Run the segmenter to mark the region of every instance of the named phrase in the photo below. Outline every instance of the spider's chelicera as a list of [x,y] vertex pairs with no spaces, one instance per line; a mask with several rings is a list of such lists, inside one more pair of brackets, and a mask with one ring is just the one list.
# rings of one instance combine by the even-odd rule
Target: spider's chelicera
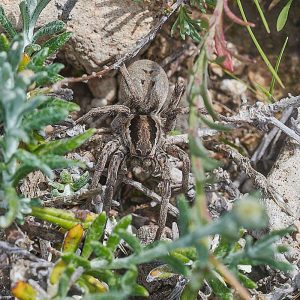
[[160,238],[166,223],[168,205],[171,195],[170,156],[176,157],[182,161],[182,190],[187,193],[189,184],[190,162],[188,155],[179,147],[167,141],[167,133],[174,129],[177,114],[180,110],[178,106],[184,89],[182,84],[176,84],[173,92],[169,94],[169,82],[166,73],[157,63],[149,60],[139,60],[130,65],[128,69],[124,65],[120,68],[122,76],[120,87],[120,104],[102,107],[93,109],[75,122],[78,123],[86,120],[91,117],[106,114],[115,115],[111,125],[114,138],[105,145],[97,162],[92,183],[92,188],[96,188],[107,164],[107,175],[106,188],[102,196],[105,212],[110,210],[115,187],[120,168],[127,168],[140,167],[150,174],[161,177],[159,188],[162,198],[159,221],[159,226],[156,237]]

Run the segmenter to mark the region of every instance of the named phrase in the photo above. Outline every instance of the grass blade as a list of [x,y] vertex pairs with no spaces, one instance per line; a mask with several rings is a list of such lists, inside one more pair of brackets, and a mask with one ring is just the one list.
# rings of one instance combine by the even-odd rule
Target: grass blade
[[[277,73],[279,68],[282,57],[288,41],[288,37],[287,37],[282,47],[276,62],[275,69],[276,73]],[[275,78],[273,75],[272,78],[270,86],[269,93],[272,95],[274,91],[275,83]]]
[[[252,40],[260,54],[263,60],[267,66],[269,70],[278,82],[283,89],[284,87],[284,86],[281,80],[271,64],[261,47],[256,38],[250,26],[246,26],[247,29]],[[241,0],[237,0],[237,3],[239,7],[241,14],[245,22],[247,22],[247,19],[241,3]]]
[[254,2],[258,11],[262,21],[267,32],[268,33],[270,33],[270,29],[267,21],[261,8],[258,0],[254,0]]

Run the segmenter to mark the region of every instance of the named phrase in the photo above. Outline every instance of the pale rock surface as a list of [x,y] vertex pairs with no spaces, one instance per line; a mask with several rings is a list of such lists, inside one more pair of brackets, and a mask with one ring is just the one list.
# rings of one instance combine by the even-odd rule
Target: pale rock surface
[[282,150],[268,177],[269,184],[273,186],[277,193],[283,197],[287,202],[286,204],[294,216],[290,216],[281,210],[274,202],[268,199],[264,201],[270,220],[270,229],[274,230],[286,228],[288,226],[294,224],[295,221],[299,219],[300,215],[300,145],[296,142],[289,139]]
[[[284,229],[292,225],[297,225],[299,231],[300,203],[300,145],[292,139],[287,139],[285,144],[280,153],[268,177],[267,178],[268,182],[283,199],[286,203],[285,204],[289,211],[293,215],[290,215],[284,211],[270,199],[262,199],[269,218],[269,225],[268,227],[270,231]],[[277,254],[277,258],[282,261],[288,261],[294,265],[295,269],[286,273],[290,278],[294,278],[299,272],[300,255],[299,248],[299,241],[297,236],[290,235],[284,237],[277,242],[277,244],[283,244],[288,247],[289,251],[283,254]],[[298,122],[300,120],[298,115]]]
[[117,83],[117,79],[114,77],[104,77],[106,78],[97,79],[99,78],[94,78],[88,81],[88,85],[90,90],[95,98],[92,102],[95,104],[91,103],[92,107],[102,106],[107,104],[111,104],[115,101],[116,97]]
[[225,79],[221,81],[220,88],[222,91],[230,95],[232,95],[236,97],[243,95],[246,91],[247,89],[247,85],[242,82],[239,81],[234,79]]
[[[88,74],[99,70],[102,66],[106,64],[117,56],[128,52],[136,45],[137,41],[144,37],[148,33],[159,18],[158,14],[162,11],[162,6],[163,0],[152,1],[148,3],[137,3],[132,0],[52,0],[43,12],[39,21],[38,26],[59,18],[66,22],[68,31],[73,32],[73,36],[63,50],[66,60],[77,68],[85,70]],[[19,0],[2,0],[1,4],[9,17],[20,28],[21,24],[21,20],[19,12]]]

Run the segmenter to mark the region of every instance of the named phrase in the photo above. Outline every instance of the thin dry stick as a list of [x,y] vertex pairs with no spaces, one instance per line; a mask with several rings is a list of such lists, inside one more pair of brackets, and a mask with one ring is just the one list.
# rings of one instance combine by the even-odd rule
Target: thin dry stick
[[[243,105],[240,110],[238,114],[229,117],[218,114],[219,119],[224,122],[218,123],[228,127],[229,123],[233,125],[232,129],[239,126],[239,124],[247,123],[257,127],[266,128],[268,124],[274,125],[290,137],[295,140],[300,144],[300,136],[297,130],[293,130],[277,119],[273,116],[275,113],[280,112],[286,109],[291,108],[296,108],[300,107],[300,96],[290,96],[280,100],[275,103],[271,104],[265,104],[258,102],[254,105]],[[198,112],[200,114],[209,115],[205,108],[200,108]],[[180,113],[185,114],[189,113],[189,108],[185,108],[180,111]]]
[[[264,155],[267,149],[277,135],[279,131],[279,129],[278,127],[274,127],[268,134],[264,135],[261,141],[259,146],[254,153],[251,158],[251,161],[256,162],[260,160]],[[293,110],[293,108],[289,108],[285,110],[284,110],[281,117],[280,122],[284,124],[287,122],[291,115]]]
[[102,188],[100,187],[93,189],[87,191],[80,194],[76,194],[69,196],[59,197],[55,197],[49,200],[47,200],[43,202],[44,206],[58,207],[62,207],[67,205],[71,205],[73,206],[82,204],[85,200],[94,196],[102,192]]
[[147,35],[138,41],[136,45],[132,50],[118,58],[116,62],[108,66],[106,66],[101,70],[97,72],[94,72],[90,75],[84,75],[81,77],[72,77],[66,78],[59,82],[54,85],[54,90],[65,84],[79,82],[87,81],[93,78],[100,78],[107,73],[112,70],[118,69],[123,63],[132,58],[136,56],[142,48],[155,38],[157,33],[163,25],[184,1],[185,0],[177,0],[170,8],[168,13],[162,17],[156,25],[151,30]]
[[12,245],[7,242],[1,241],[0,242],[0,250],[1,250],[5,251],[3,252],[9,255],[13,255],[12,254],[24,257],[34,262],[44,263],[49,264],[50,267],[53,264],[51,263],[39,258],[32,254],[28,251]]
[[267,105],[257,101],[256,105],[251,106],[249,105],[243,105],[241,109],[237,115],[233,116],[227,117],[220,115],[219,116],[220,119],[226,122],[232,123],[236,125],[240,123],[246,123],[260,127],[266,127],[269,123],[275,126],[284,132],[299,143],[300,143],[300,137],[297,132],[290,128],[285,125],[273,116],[276,113],[282,111],[288,108],[295,108],[300,107],[300,96],[290,96],[280,100],[275,103]]

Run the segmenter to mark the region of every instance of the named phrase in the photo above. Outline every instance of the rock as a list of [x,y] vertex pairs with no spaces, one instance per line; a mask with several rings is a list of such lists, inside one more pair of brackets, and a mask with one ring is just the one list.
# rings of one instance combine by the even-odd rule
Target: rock
[[[288,137],[268,177],[268,184],[273,187],[276,192],[282,197],[285,203],[284,204],[288,209],[289,213],[282,210],[273,200],[264,198],[262,200],[269,218],[269,224],[268,228],[270,231],[284,229],[291,225],[295,225],[299,227],[300,205],[300,170],[299,166],[300,162],[300,145],[295,141]],[[294,265],[295,269],[287,273],[290,278],[293,278],[299,271],[299,259],[300,255],[298,237],[293,235],[289,236],[285,236],[276,243],[286,245],[290,250],[286,253],[277,255],[279,260],[284,261],[288,261]],[[300,109],[298,109],[298,117],[299,113]]]
[[108,77],[100,79],[96,78],[95,78],[88,81],[88,85],[90,90],[95,98],[95,99],[92,100],[91,106],[94,107],[102,106],[108,104],[112,104],[116,98],[117,81],[115,77]]
[[237,80],[233,79],[226,79],[222,80],[220,85],[220,89],[227,94],[230,95],[237,97],[241,96],[242,95],[246,92],[247,88],[247,85]]
[[300,146],[294,140],[288,139],[270,173],[268,177],[268,183],[275,189],[277,193],[283,197],[293,216],[290,216],[279,208],[274,202],[268,199],[264,201],[270,221],[270,227],[272,230],[283,229],[292,224],[299,219],[300,211],[300,170],[299,166],[300,162]]
[[[64,48],[63,52],[67,61],[75,67],[79,69],[84,69],[88,74],[98,70],[109,61],[117,56],[126,53],[136,45],[137,41],[146,35],[157,21],[158,16],[163,10],[162,8],[163,0],[152,1],[148,4],[143,2],[138,3],[132,0],[89,0],[88,2],[85,0],[56,0],[51,2],[43,12],[39,21],[38,26],[59,18],[66,22],[67,26],[67,30],[73,32],[73,36]],[[19,12],[19,0],[2,0],[1,2],[10,19],[20,28],[21,24],[21,20]]]
[[99,98],[94,98],[91,102],[91,108],[106,106],[108,103],[106,99],[105,98],[97,99]]
[[[19,7],[19,3],[22,1],[16,0],[2,0],[1,2],[1,6],[3,7],[5,12],[9,19],[12,23],[17,29],[17,30],[21,30],[22,28],[22,20]],[[66,5],[64,4],[68,2],[68,0],[54,0],[56,1],[51,1],[43,11],[40,16],[40,17],[37,22],[37,27],[39,27],[45,24],[54,20],[58,19],[60,12],[59,8],[57,6],[58,1],[60,6]],[[2,32],[2,28],[0,28],[0,32]]]

